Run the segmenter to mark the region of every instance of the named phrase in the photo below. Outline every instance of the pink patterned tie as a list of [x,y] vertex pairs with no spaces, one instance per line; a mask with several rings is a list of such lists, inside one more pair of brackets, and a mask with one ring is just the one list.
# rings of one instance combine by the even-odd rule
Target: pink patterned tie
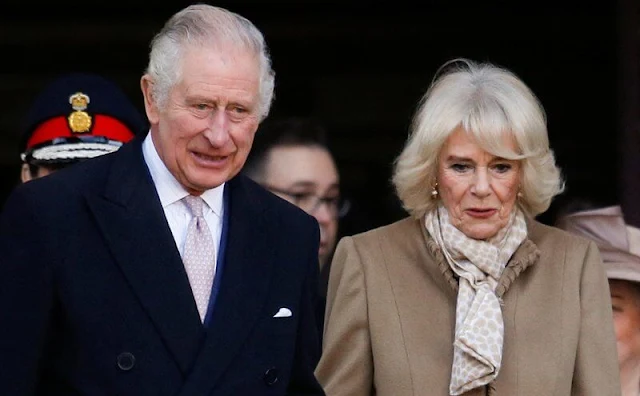
[[203,210],[204,202],[201,197],[189,195],[184,198],[184,202],[191,212],[193,217],[188,226],[183,256],[183,261],[201,319],[203,322],[207,311],[215,269],[214,261],[215,255],[215,245],[209,228],[203,216]]

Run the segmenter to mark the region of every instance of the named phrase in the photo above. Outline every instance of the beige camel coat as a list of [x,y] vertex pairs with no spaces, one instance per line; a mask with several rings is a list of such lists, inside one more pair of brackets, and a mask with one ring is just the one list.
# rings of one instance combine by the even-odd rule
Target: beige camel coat
[[[448,396],[453,350],[457,281],[438,248],[418,220],[407,218],[396,223],[341,240],[332,263],[325,320],[323,355],[315,373],[329,396],[357,396],[366,395],[389,396]],[[516,252],[503,273],[495,293],[503,300],[505,337],[501,370],[496,380],[486,387],[470,391],[464,395],[535,396],[607,396],[620,395],[616,348],[608,283],[595,244],[557,229],[529,220],[529,237]]]

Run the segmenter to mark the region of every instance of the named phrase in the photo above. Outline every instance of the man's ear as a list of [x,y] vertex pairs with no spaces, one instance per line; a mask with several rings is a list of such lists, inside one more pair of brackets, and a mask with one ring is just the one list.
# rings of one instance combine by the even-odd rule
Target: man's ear
[[144,74],[141,79],[141,88],[144,100],[145,111],[150,124],[156,124],[159,118],[159,114],[155,99],[153,96],[153,82],[151,78],[148,74]]
[[20,177],[23,184],[24,183],[25,183],[33,179],[33,178],[30,171],[29,165],[25,163],[23,163],[21,167]]

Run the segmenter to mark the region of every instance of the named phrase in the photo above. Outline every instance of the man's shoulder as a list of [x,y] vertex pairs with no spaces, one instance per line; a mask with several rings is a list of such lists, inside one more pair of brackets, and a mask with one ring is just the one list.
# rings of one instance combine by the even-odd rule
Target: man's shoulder
[[106,182],[113,159],[116,153],[112,153],[83,161],[55,172],[49,175],[16,186],[5,201],[5,206],[12,202],[14,203],[27,200],[37,208],[48,212],[52,210],[61,211],[64,207],[75,204],[79,198],[87,194],[96,194],[103,190]]
[[55,172],[45,177],[33,180],[25,184],[33,189],[35,193],[43,193],[56,195],[61,194],[80,191],[88,187],[93,185],[97,186],[104,185],[104,181],[108,172],[109,165],[112,161],[112,153],[95,158],[86,160]]
[[233,179],[234,190],[239,190],[248,197],[250,202],[258,207],[269,215],[274,215],[283,221],[288,222],[300,222],[311,226],[316,220],[311,216],[295,205],[279,197],[266,189],[248,177],[241,174]]

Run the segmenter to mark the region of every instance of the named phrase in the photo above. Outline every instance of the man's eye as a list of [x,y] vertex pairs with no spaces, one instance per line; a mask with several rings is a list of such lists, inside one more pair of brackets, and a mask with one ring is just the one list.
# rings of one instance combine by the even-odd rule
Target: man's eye
[[198,104],[196,104],[195,107],[196,109],[201,110],[206,110],[210,107],[206,104],[202,103]]
[[337,197],[327,197],[321,198],[322,203],[324,203],[328,209],[332,210],[330,211],[335,211],[339,210],[341,204],[341,200],[339,196]]
[[340,197],[338,196],[331,196],[329,197],[324,197],[323,196],[322,201],[329,205],[337,205],[340,201]]
[[311,199],[313,195],[308,193],[292,193],[291,196],[298,202],[305,202],[310,200]]

